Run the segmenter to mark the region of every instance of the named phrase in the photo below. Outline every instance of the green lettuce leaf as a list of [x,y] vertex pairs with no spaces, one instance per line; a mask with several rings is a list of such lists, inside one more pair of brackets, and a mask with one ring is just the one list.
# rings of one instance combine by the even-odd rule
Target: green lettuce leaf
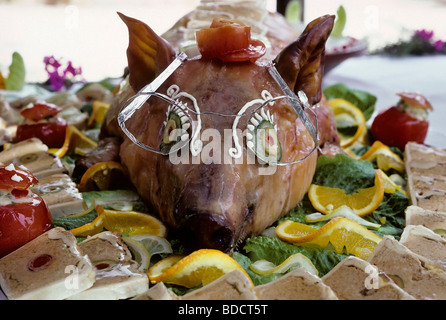
[[374,111],[377,98],[373,95],[367,92],[361,90],[355,89],[349,87],[344,84],[335,84],[324,89],[324,93],[325,97],[329,100],[331,99],[340,98],[348,101],[359,108],[363,113],[366,120],[370,119]]
[[19,91],[24,87],[25,83],[25,74],[26,74],[24,61],[22,57],[18,52],[14,52],[12,56],[12,62],[9,68],[9,74],[5,81],[5,86],[6,90]]
[[375,170],[371,162],[364,160],[359,161],[343,154],[338,154],[334,157],[320,156],[317,163],[316,170],[313,180],[314,184],[338,188],[344,189],[348,193],[353,193],[359,189],[370,187],[374,185]]
[[56,227],[61,227],[67,230],[75,229],[93,221],[97,216],[97,212],[93,209],[93,210],[86,214],[78,217],[64,217],[54,218],[53,221],[53,226]]
[[247,256],[239,252],[234,252],[232,256],[233,259],[238,262],[241,267],[245,270],[253,282],[255,286],[265,284],[267,283],[275,280],[281,276],[280,274],[262,275],[260,275],[254,272],[249,268],[250,266],[254,261],[253,261]]
[[383,200],[378,208],[373,212],[369,215],[364,218],[370,222],[382,224],[376,233],[381,236],[388,235],[394,236],[398,240],[405,226],[405,210],[409,204],[409,199],[403,194],[397,191],[395,193],[389,194],[385,193]]
[[[250,261],[246,260],[240,264],[246,269],[249,275],[254,274],[252,279],[254,283],[266,283],[278,277],[277,275],[263,276],[257,275],[248,268],[245,267],[252,262],[260,259],[264,259],[278,265],[294,253],[301,253],[310,259],[317,269],[319,273],[319,277],[321,277],[327,273],[338,263],[348,256],[347,254],[341,254],[336,252],[331,245],[324,249],[300,246],[287,243],[277,238],[259,236],[248,238],[243,249]],[[237,261],[241,260],[239,256],[237,260]]]
[[[372,162],[363,160],[359,161],[342,154],[339,154],[334,157],[321,156],[318,160],[315,174],[313,178],[313,183],[321,185],[344,189],[348,193],[353,193],[359,189],[371,187],[374,183],[375,167]],[[386,235],[391,235],[397,238],[400,236],[405,225],[405,210],[409,203],[408,197],[398,191],[392,194],[385,193],[382,202],[376,210],[364,218],[373,223],[382,224],[376,233],[381,236]],[[304,216],[310,212],[315,210],[308,199],[304,199],[301,205],[301,209],[292,210],[289,215],[291,219],[298,222],[305,223]]]

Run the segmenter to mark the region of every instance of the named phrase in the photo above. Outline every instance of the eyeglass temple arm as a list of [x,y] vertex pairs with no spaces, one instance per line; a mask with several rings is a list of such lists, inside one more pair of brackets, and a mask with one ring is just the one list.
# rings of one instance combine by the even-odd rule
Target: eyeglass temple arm
[[298,91],[298,98],[296,95],[288,86],[276,68],[275,67],[273,62],[268,66],[268,70],[270,74],[279,86],[282,91],[286,96],[291,97],[295,97],[296,100],[292,99],[288,99],[291,105],[312,137],[317,147],[319,140],[318,133],[316,128],[310,120],[302,107],[297,101],[300,101],[306,108],[310,107],[307,97],[303,91]]
[[155,92],[165,81],[188,57],[184,52],[179,52],[170,65],[156,78],[150,83],[142,88],[131,102],[122,109],[118,115],[118,123],[122,129],[125,126],[124,122],[128,120],[133,114],[137,110],[147,101],[150,96],[149,93]]

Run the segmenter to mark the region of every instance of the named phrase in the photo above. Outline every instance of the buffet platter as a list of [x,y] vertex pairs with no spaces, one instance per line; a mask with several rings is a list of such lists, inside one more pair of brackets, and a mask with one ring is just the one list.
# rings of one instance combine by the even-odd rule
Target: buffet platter
[[[26,84],[22,56],[15,52],[8,75],[0,76],[0,124],[2,148],[0,154],[0,285],[5,299],[58,300],[414,300],[446,299],[446,239],[445,168],[446,150],[426,142],[430,132],[429,122],[438,107],[419,92],[393,92],[392,104],[377,112],[377,93],[349,83],[334,83],[323,87],[325,58],[338,58],[344,45],[347,58],[357,46],[359,54],[364,54],[364,45],[348,38],[329,42],[342,44],[341,49],[325,48],[336,20],[334,15],[324,15],[312,21],[299,32],[280,15],[266,10],[263,1],[240,1],[220,2],[203,0],[195,10],[185,15],[163,35],[157,35],[145,22],[118,12],[129,32],[128,65],[123,76],[96,82],[74,81],[81,71],[50,56],[45,58],[49,81],[38,84]],[[63,78],[58,71],[64,67]]]

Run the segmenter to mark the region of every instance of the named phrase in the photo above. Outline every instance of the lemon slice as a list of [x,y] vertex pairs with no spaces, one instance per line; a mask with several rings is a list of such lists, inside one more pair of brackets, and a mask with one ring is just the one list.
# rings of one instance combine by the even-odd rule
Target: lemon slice
[[350,146],[361,138],[366,132],[366,120],[361,110],[357,107],[348,101],[343,99],[337,98],[339,99],[332,99],[328,100],[328,104],[332,107],[337,125],[339,128],[341,123],[348,123],[350,127],[356,126],[357,130],[353,136],[347,136],[342,134],[338,132],[340,137],[340,144],[342,148],[346,148]]
[[[384,192],[387,193],[393,194],[395,191],[399,191],[400,192],[404,195],[407,196],[406,192],[401,185],[399,185],[392,180],[391,177],[390,177],[383,172],[380,173],[382,174],[384,181]],[[392,179],[393,178],[396,180],[402,179],[399,175],[398,178],[394,175],[392,175]]]
[[149,252],[146,248],[143,243],[140,242],[129,237],[122,237],[123,240],[128,247],[131,252],[132,252],[134,260],[141,266],[137,269],[140,271],[147,271],[149,268],[151,256]]
[[379,141],[375,141],[367,152],[358,159],[362,160],[366,160],[371,161],[376,159],[378,168],[386,171],[390,169],[394,169],[400,172],[404,172],[405,168],[404,161],[386,145]]
[[146,249],[150,254],[150,256],[151,256],[158,254],[169,254],[173,252],[170,242],[166,239],[162,237],[154,235],[146,234],[143,234],[139,235],[131,236],[130,238],[143,244]]
[[332,219],[319,229],[313,228],[313,233],[308,233],[308,225],[288,220],[287,220],[278,225],[276,229],[276,233],[279,239],[288,242],[301,245],[317,246],[324,249],[330,242],[338,253],[342,253],[345,249],[348,254],[352,254],[366,261],[381,240],[379,236],[356,222],[343,217],[338,217]]
[[[90,206],[91,207],[88,207],[83,211],[78,214],[68,216],[68,218],[76,218],[85,216],[93,211],[96,207],[95,203],[95,199],[92,199]],[[84,209],[86,206],[84,201],[84,203]]]
[[271,262],[266,260],[258,260],[250,265],[250,269],[256,273],[262,275],[267,275],[275,273],[280,274],[286,273],[290,269],[302,268],[314,275],[318,276],[318,271],[314,265],[309,258],[299,252],[290,256],[278,266]]
[[[193,288],[198,286],[201,284],[204,286],[224,275],[238,269],[244,273],[248,279],[250,279],[245,270],[232,258],[228,255],[218,250],[212,249],[200,249],[181,259],[169,267],[161,269],[160,265],[156,264],[150,269],[148,274],[151,282],[163,282],[183,286],[189,288]],[[162,263],[163,259],[159,262]]]
[[103,212],[104,218],[104,228],[110,231],[119,232],[122,234],[127,234],[130,236],[145,234],[155,235],[161,237],[165,237],[167,234],[167,229],[161,221],[155,217],[146,213],[143,213],[135,211],[121,211],[108,209],[104,209],[102,206],[98,206],[99,211]]
[[348,194],[342,189],[317,185],[313,184],[309,187],[308,196],[314,208],[318,211],[325,214],[329,214],[343,205],[350,207],[357,216],[364,216],[374,211],[381,204],[384,194],[384,179],[381,170],[375,170],[375,183],[373,187],[361,189],[352,194]]
[[356,222],[366,227],[377,230],[382,225],[373,223],[362,218],[354,213],[352,209],[345,205],[344,205],[334,210],[332,213],[326,215],[318,212],[311,214],[305,215],[305,221],[308,223],[314,223],[324,221],[328,221],[334,218],[339,217],[344,217]]

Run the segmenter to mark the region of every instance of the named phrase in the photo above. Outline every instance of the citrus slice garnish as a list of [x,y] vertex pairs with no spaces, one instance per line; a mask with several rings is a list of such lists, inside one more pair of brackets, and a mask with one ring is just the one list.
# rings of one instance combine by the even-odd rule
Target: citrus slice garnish
[[142,234],[138,235],[135,235],[128,238],[142,243],[151,256],[158,254],[169,254],[173,252],[170,242],[166,238],[155,235],[147,234]]
[[224,275],[235,270],[240,270],[250,279],[246,272],[233,258],[219,250],[211,249],[201,249],[193,252],[170,266],[166,268],[161,268],[163,260],[151,267],[148,273],[149,278],[152,283],[161,282],[183,286],[189,288],[197,287],[201,284],[204,286]]
[[390,169],[394,169],[400,172],[404,172],[405,168],[404,162],[399,155],[395,153],[386,145],[379,141],[375,141],[367,152],[358,159],[363,160],[371,161],[376,159],[378,168],[386,171]]
[[269,261],[265,260],[258,260],[250,265],[250,269],[256,273],[262,275],[269,275],[275,273],[282,274],[286,272],[291,269],[302,268],[311,273],[318,276],[318,271],[314,265],[309,258],[299,252],[290,256],[280,264],[277,266],[273,263]]
[[339,98],[328,100],[328,104],[332,107],[334,114],[336,122],[338,128],[344,127],[347,125],[350,127],[357,127],[355,134],[353,136],[349,136],[342,134],[338,131],[340,138],[340,144],[342,148],[346,148],[350,146],[362,137],[366,132],[366,120],[361,110],[357,107],[348,101]]
[[148,276],[151,282],[154,283],[161,282],[160,279],[161,275],[168,269],[186,256],[180,255],[172,255],[170,256],[165,258],[161,260],[156,263],[151,267],[150,268],[148,272]]
[[358,155],[353,151],[349,148],[344,148],[344,151],[347,155],[356,160],[359,160],[360,156]]
[[122,211],[105,209],[101,206],[98,206],[97,210],[104,215],[104,228],[113,232],[118,232],[122,234],[127,234],[130,236],[144,234],[149,234],[164,237],[167,235],[167,229],[163,223],[158,219],[150,214],[134,211]]
[[407,194],[403,187],[394,182],[388,175],[383,172],[380,173],[382,174],[384,181],[384,192],[387,193],[393,194],[395,191],[399,191],[400,192],[404,195],[407,196]]
[[360,189],[356,192],[352,194],[347,194],[345,190],[338,188],[323,186],[312,184],[309,189],[308,196],[313,207],[320,212],[325,214],[329,214],[340,207],[345,205],[351,208],[356,215],[360,216],[364,216],[374,211],[381,204],[384,194],[384,179],[381,170],[375,170],[375,182],[373,187]]
[[110,104],[102,101],[97,100],[93,102],[92,113],[88,121],[88,127],[91,127],[95,125],[95,124],[100,125],[101,125],[104,119],[106,113],[110,107]]
[[148,251],[144,245],[140,242],[130,237],[123,237],[122,239],[127,246],[131,252],[133,256],[133,258],[140,266],[138,269],[141,271],[146,271],[149,269],[151,257],[150,253]]
[[72,153],[76,153],[80,155],[85,155],[89,151],[97,148],[97,142],[91,139],[83,133],[77,128],[73,125],[67,126],[64,142],[61,148],[57,149],[58,148],[52,148],[48,150],[57,156],[62,157],[65,155],[68,155]]
[[345,249],[348,254],[352,254],[362,259],[366,260],[370,255],[381,240],[381,238],[370,230],[351,220],[343,217],[337,217],[328,222],[319,229],[313,228],[314,232],[308,233],[308,225],[288,220],[284,221],[276,227],[276,234],[278,238],[289,243],[305,245],[314,245],[324,249],[330,242],[338,253],[342,253]]
[[375,230],[380,229],[381,225],[366,220],[354,213],[352,209],[345,205],[343,205],[332,212],[326,215],[318,212],[306,215],[305,220],[306,223],[314,223],[324,221],[328,221],[336,217],[344,217],[354,221],[368,228],[375,229]]
[[101,191],[110,190],[118,188],[125,188],[128,182],[128,180],[125,169],[121,163],[114,161],[103,161],[95,164],[86,170],[82,176],[78,186],[79,191],[83,192],[92,191]]
[[96,234],[102,231],[104,227],[104,215],[101,209],[103,207],[99,206],[96,206],[96,211],[99,215],[91,222],[76,228],[70,230],[75,236],[82,237],[91,236]]

